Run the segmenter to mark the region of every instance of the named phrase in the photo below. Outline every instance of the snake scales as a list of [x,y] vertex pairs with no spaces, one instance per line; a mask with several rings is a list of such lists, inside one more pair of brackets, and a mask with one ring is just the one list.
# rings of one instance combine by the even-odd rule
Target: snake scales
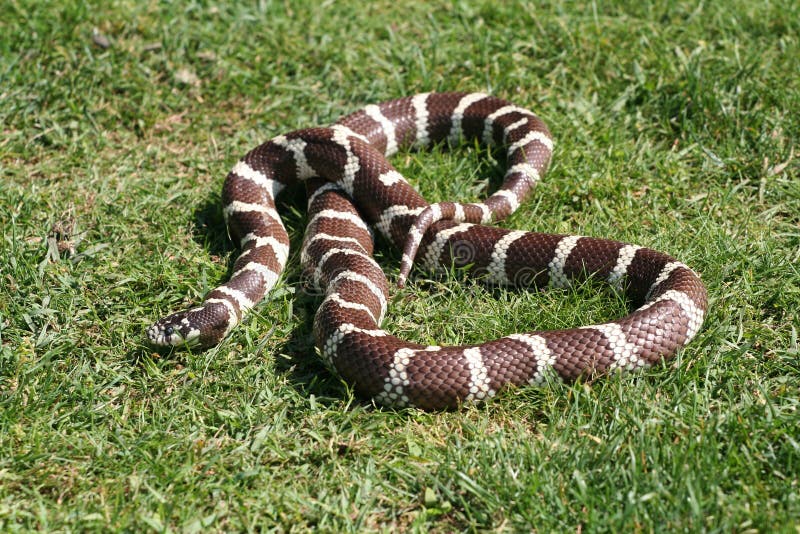
[[[308,191],[308,225],[301,255],[304,272],[325,294],[314,321],[315,340],[324,360],[361,393],[385,405],[436,409],[489,398],[505,386],[543,383],[549,376],[567,379],[615,370],[643,368],[672,355],[697,334],[707,309],[706,289],[696,274],[685,265],[658,251],[604,239],[506,230],[482,225],[505,217],[514,211],[548,168],[553,144],[546,125],[529,111],[498,98],[479,93],[427,93],[367,106],[327,128],[311,128],[280,135],[252,150],[236,164],[226,178],[223,190],[224,213],[231,236],[243,250],[235,261],[231,278],[208,294],[202,305],[161,319],[147,330],[152,345],[210,347],[221,341],[242,318],[274,286],[288,258],[289,237],[275,208],[275,198],[287,184],[304,181]],[[564,287],[572,279],[592,276],[621,287],[638,309],[617,321],[569,329],[509,335],[480,345],[445,347],[420,345],[400,340],[380,328],[387,307],[388,281],[372,256],[373,242],[370,225],[403,250],[399,284],[403,285],[415,257],[428,268],[470,265],[491,284]],[[446,140],[453,142],[463,138],[501,145],[507,149],[508,168],[501,188],[481,203],[427,203],[385,159],[404,147],[423,147]]]

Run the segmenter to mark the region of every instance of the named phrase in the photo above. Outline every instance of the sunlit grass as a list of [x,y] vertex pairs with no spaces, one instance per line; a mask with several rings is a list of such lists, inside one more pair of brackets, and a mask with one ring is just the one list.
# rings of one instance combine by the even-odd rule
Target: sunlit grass
[[[590,2],[371,2],[301,3],[9,2],[0,11],[0,531],[258,531],[266,529],[340,531],[796,531],[800,520],[798,420],[798,313],[800,306],[800,181],[797,160],[800,54],[800,13],[794,2]],[[142,344],[144,327],[162,314],[196,303],[228,274],[233,251],[222,221],[219,193],[225,172],[239,156],[266,138],[301,127],[325,124],[367,103],[430,90],[485,90],[535,110],[547,121],[557,141],[553,167],[527,202],[502,225],[513,228],[614,238],[664,250],[699,271],[708,287],[711,307],[703,331],[675,360],[641,374],[506,392],[485,405],[442,414],[376,409],[331,375],[314,352],[311,325],[318,299],[302,287],[297,254],[305,222],[301,194],[289,195],[281,207],[295,247],[280,287],[221,346],[200,354],[155,355]],[[434,278],[418,271],[408,288],[393,294],[386,328],[422,343],[471,343],[518,331],[573,326],[615,318],[626,310],[620,296],[588,283],[563,291],[524,293],[482,287],[457,274]],[[482,198],[502,165],[481,149],[399,154],[395,163],[430,200]],[[391,278],[397,274],[398,253],[381,246],[377,257]]]

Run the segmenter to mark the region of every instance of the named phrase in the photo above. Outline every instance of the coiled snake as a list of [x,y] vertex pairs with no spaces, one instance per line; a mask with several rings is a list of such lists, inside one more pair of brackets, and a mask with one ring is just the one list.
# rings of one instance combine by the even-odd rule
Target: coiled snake
[[[367,106],[327,128],[311,128],[280,135],[250,151],[228,174],[223,189],[224,213],[231,236],[243,250],[235,261],[231,278],[208,294],[202,305],[161,319],[146,331],[152,345],[210,347],[221,341],[242,318],[274,286],[288,258],[289,237],[275,208],[275,198],[287,184],[303,180],[308,190],[308,225],[301,255],[304,271],[325,295],[314,320],[314,335],[323,359],[362,394],[384,405],[437,409],[488,398],[507,385],[542,384],[549,376],[567,379],[619,369],[637,369],[670,357],[697,334],[707,309],[706,290],[698,276],[685,265],[658,251],[605,239],[507,230],[483,225],[513,212],[548,168],[553,144],[546,125],[529,111],[498,98],[479,93],[427,93]],[[448,347],[418,345],[398,339],[380,328],[387,307],[388,281],[372,256],[373,240],[368,224],[404,250],[399,280],[402,286],[415,258],[429,268],[469,265],[490,284],[563,287],[572,279],[593,276],[623,288],[637,308],[630,315],[612,322],[562,330],[513,334],[479,345]],[[463,138],[506,146],[508,167],[502,186],[482,203],[427,203],[385,159],[404,147],[424,147],[447,139],[453,142]],[[458,253],[466,243],[469,254]]]

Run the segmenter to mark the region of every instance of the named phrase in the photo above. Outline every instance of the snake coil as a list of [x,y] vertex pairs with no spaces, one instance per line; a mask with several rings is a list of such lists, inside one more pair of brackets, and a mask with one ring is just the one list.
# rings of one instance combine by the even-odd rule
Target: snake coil
[[[582,375],[645,367],[671,356],[697,334],[707,309],[706,288],[692,270],[664,253],[607,239],[516,231],[483,225],[510,215],[547,170],[554,144],[546,125],[530,111],[483,93],[426,93],[363,107],[327,128],[304,129],[276,137],[250,151],[228,174],[223,189],[224,213],[230,233],[241,249],[229,280],[209,293],[201,306],[163,318],[147,330],[152,345],[210,347],[220,342],[275,284],[288,258],[289,237],[275,208],[275,198],[290,182],[306,182],[309,221],[301,255],[305,275],[325,294],[314,321],[315,340],[324,360],[361,393],[385,405],[440,409],[493,396],[506,385],[542,384],[549,376],[573,379]],[[478,345],[447,347],[418,345],[398,339],[380,328],[387,307],[388,281],[372,256],[373,242],[370,225],[403,250],[399,284],[403,285],[416,257],[427,268],[470,265],[491,284],[564,287],[573,279],[593,276],[624,289],[638,309],[616,321],[570,329],[510,335]],[[385,159],[404,147],[425,147],[444,140],[455,142],[464,137],[506,147],[508,166],[502,186],[482,203],[427,203]]]

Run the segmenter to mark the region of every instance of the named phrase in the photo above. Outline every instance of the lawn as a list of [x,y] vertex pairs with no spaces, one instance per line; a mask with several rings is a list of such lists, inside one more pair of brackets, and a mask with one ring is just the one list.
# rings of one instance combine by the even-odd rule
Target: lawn
[[[800,163],[800,4],[792,1],[664,2],[385,2],[107,2],[0,0],[0,531],[455,531],[626,532],[631,531],[800,532]],[[486,91],[534,110],[548,123],[556,140],[553,166],[529,199],[502,227],[613,238],[668,252],[700,273],[709,291],[709,312],[700,335],[673,360],[641,373],[507,391],[485,404],[448,412],[383,409],[360,398],[325,368],[315,350],[310,328],[318,298],[301,283],[298,252],[306,219],[302,192],[289,193],[280,207],[294,244],[288,268],[276,290],[219,347],[200,353],[155,353],[144,344],[144,328],[161,315],[196,303],[227,275],[236,252],[227,239],[220,202],[222,179],[237,158],[272,135],[328,123],[366,104],[431,90]],[[595,283],[541,293],[485,288],[459,272],[435,277],[417,269],[408,287],[393,292],[385,328],[415,342],[449,344],[477,342],[516,332],[575,326],[613,319],[627,312],[625,300]],[[400,153],[392,162],[431,200],[483,198],[503,173],[503,159],[483,148]],[[400,254],[379,241],[378,259],[392,280],[397,276]]]

